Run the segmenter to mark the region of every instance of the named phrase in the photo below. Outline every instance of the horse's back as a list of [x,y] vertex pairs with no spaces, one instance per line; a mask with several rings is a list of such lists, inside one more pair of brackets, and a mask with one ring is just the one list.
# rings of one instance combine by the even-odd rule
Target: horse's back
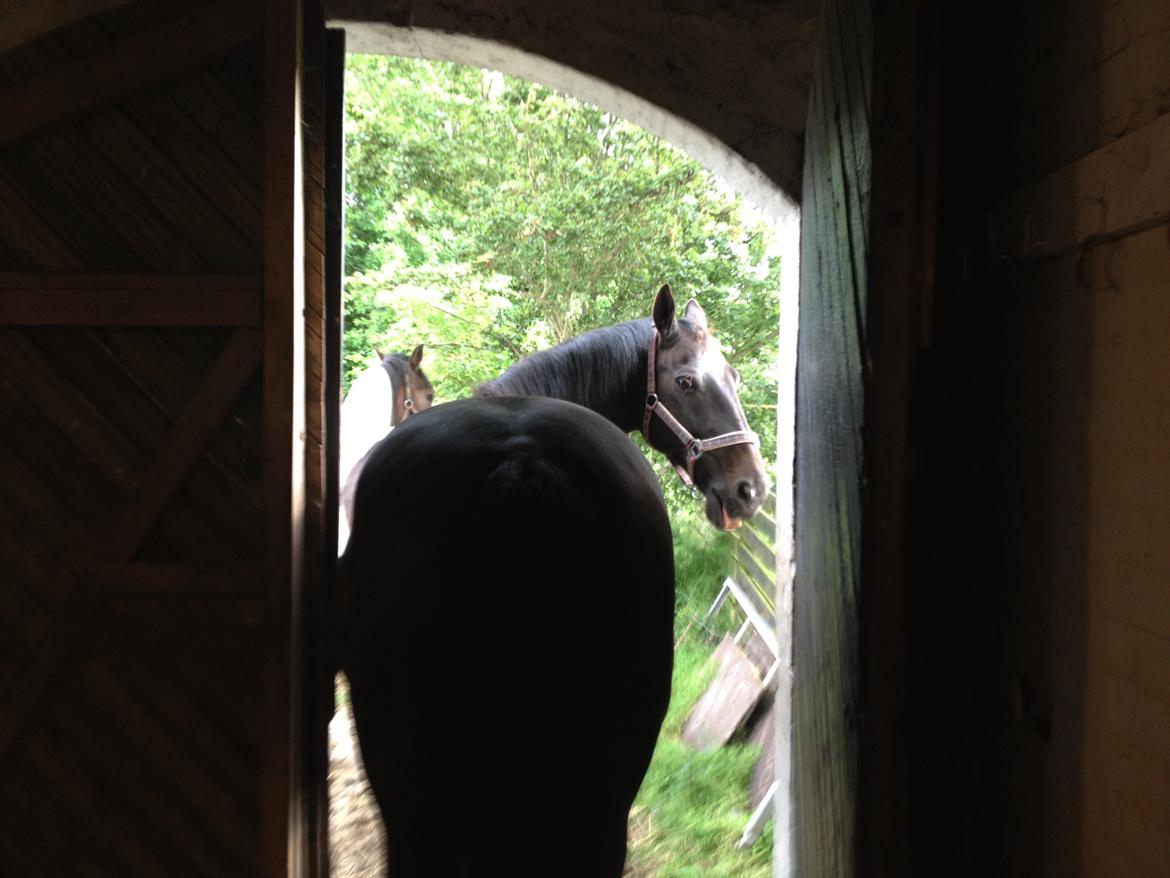
[[402,875],[619,875],[625,850],[626,815],[649,761],[669,697],[673,610],[673,564],[669,526],[654,473],[627,437],[602,418],[576,406],[553,400],[503,398],[447,404],[408,421],[371,455],[358,488],[356,525],[345,560],[351,584],[348,662],[363,757],[390,832],[391,861]]

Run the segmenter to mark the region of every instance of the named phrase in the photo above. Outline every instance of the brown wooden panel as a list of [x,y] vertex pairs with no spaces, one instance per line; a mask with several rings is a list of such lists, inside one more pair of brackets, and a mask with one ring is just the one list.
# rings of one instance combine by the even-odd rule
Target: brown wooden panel
[[35,336],[9,329],[0,331],[0,368],[10,375],[22,395],[43,414],[56,430],[68,438],[78,453],[101,473],[102,477],[123,496],[133,489],[138,466],[138,454],[101,410],[100,403],[85,398],[62,374],[60,368],[46,357],[35,341]]
[[[238,232],[245,226],[223,211],[220,192],[207,181],[190,175],[172,156],[174,137],[160,137],[159,132],[144,128],[132,121],[122,108],[90,116],[65,129],[65,134],[74,151],[83,153],[93,164],[105,163],[126,182],[119,187],[144,223],[154,223],[156,235],[168,237],[174,250],[192,250],[191,263],[199,267],[246,270],[257,266],[257,241],[248,234]],[[168,264],[157,260],[153,264],[162,269]]]
[[7,258],[1,264],[10,269],[25,269],[36,266],[50,266],[63,271],[82,267],[86,262],[61,235],[55,227],[38,216],[17,178],[10,177],[0,164],[0,223],[0,237],[6,241]]
[[[33,138],[0,154],[0,198],[11,210],[0,214],[0,252],[11,251],[9,268],[81,269],[186,271],[257,271],[261,260],[260,126],[254,108],[260,102],[257,42],[200,69]],[[66,40],[55,35],[4,66],[37,79],[71,51]],[[111,42],[107,28],[94,25],[92,38],[82,41],[84,49]]]
[[111,544],[107,544],[105,550],[109,557],[130,556],[144,537],[147,527],[157,516],[179,481],[191,467],[204,447],[211,432],[220,422],[246,380],[255,368],[259,358],[258,336],[251,332],[242,330],[237,334],[175,425],[167,442],[144,475],[133,505],[121,522]]
[[138,92],[151,83],[172,77],[194,68],[256,36],[260,25],[258,5],[233,1],[192,9],[186,16],[110,46],[99,54],[58,69],[42,77],[0,92],[0,117],[8,120],[0,133],[0,146],[23,139],[41,128],[61,123]]
[[[19,834],[0,843],[0,874],[143,874],[255,875],[259,873],[261,727],[270,579],[264,572],[262,337],[215,328],[260,326],[263,309],[263,90],[259,3],[202,4],[149,0],[104,13],[0,57],[0,101],[6,147],[0,151],[0,327],[0,548],[5,584],[0,600],[0,797],[20,811]],[[54,93],[68,89],[62,101],[20,98]],[[226,26],[219,34],[202,32],[218,20]]]
[[224,597],[257,596],[262,593],[263,571],[259,564],[223,567],[219,566],[138,562],[116,564],[100,562],[92,567],[91,581],[111,595],[122,597]]
[[[259,743],[239,721],[242,706],[256,708],[256,639],[229,601],[208,613],[200,602],[180,602],[175,613],[149,601],[138,600],[123,604],[110,604],[95,617],[82,647],[61,672],[62,683],[48,697],[37,719],[20,741],[22,748],[49,720],[64,744],[80,754],[87,771],[97,778],[103,800],[139,831],[136,843],[165,857],[172,864],[167,873],[218,874],[255,874],[255,864],[239,836],[255,830],[258,819],[249,768],[256,760]],[[74,864],[84,864],[90,852],[81,845],[69,854]],[[233,652],[238,659],[227,664],[222,657]]]
[[[26,221],[39,233],[25,251],[34,262],[20,267],[56,270],[109,270],[132,271],[145,269],[149,266],[130,244],[124,241],[110,222],[111,218],[75,194],[68,177],[59,176],[38,157],[17,149],[0,156],[0,190],[9,190],[13,196],[6,203],[16,203],[22,212],[6,217],[13,226]],[[18,247],[26,236],[6,227],[3,231]],[[0,214],[0,224],[6,221]]]

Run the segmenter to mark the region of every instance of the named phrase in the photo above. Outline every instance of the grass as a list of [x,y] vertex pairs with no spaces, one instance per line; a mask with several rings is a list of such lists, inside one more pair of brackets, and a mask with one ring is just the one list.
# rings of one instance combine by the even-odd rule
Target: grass
[[[630,878],[767,878],[771,875],[772,826],[748,851],[734,849],[751,813],[747,790],[757,750],[742,743],[703,753],[695,752],[679,738],[687,715],[712,678],[714,669],[708,661],[715,643],[700,623],[727,572],[731,544],[728,537],[713,530],[696,509],[671,510],[675,537],[677,595],[676,634],[680,641],[676,650],[671,704],[653,759],[630,817],[630,848],[626,876]],[[711,628],[720,633],[731,624],[724,609]]]

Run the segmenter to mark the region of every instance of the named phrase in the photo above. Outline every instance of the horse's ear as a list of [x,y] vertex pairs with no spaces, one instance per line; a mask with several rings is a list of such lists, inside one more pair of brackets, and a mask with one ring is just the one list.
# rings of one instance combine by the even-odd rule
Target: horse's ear
[[422,360],[424,347],[420,343],[412,352],[410,360],[410,365],[412,369],[416,371],[418,370]]
[[693,324],[698,329],[706,330],[708,325],[705,312],[694,298],[688,301],[684,310],[684,318]]
[[379,361],[385,360],[385,356],[377,346],[375,346],[374,351]]
[[663,284],[656,297],[653,308],[653,319],[660,335],[664,339],[674,334],[677,328],[675,300],[668,284]]

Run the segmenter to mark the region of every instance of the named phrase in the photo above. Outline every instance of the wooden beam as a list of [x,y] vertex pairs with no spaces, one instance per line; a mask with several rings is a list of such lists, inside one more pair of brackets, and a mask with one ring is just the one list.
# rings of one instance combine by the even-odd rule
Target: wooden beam
[[138,274],[114,275],[57,273],[0,273],[0,326],[258,326],[260,321],[261,281],[255,275],[172,275]]
[[258,364],[260,353],[260,336],[256,330],[240,330],[234,336],[182,413],[143,477],[136,493],[117,528],[105,545],[105,554],[114,560],[129,559],[179,485],[194,465]]
[[56,612],[53,621],[28,659],[0,695],[0,757],[7,753],[27,719],[73,653],[83,633],[89,626],[101,602],[99,593],[85,581],[74,582],[71,592]]
[[146,32],[117,41],[95,55],[60,68],[50,74],[0,91],[0,118],[6,121],[0,129],[0,146],[18,142],[43,129],[85,115],[142,91],[154,84],[188,72],[260,35],[262,20],[260,5],[246,0],[229,0],[193,9]]
[[[260,337],[256,330],[239,330],[175,424],[128,506],[94,545],[104,558],[97,566],[108,570],[108,562],[129,562],[149,530],[207,444],[260,360]],[[23,667],[0,696],[0,758],[8,750],[25,721],[68,660],[106,595],[85,572],[74,581],[53,623]],[[94,559],[84,559],[76,566],[89,567]]]
[[94,564],[89,573],[89,579],[104,592],[104,597],[127,598],[225,598],[234,599],[259,597],[262,591],[263,573],[261,566],[255,563],[226,566],[191,566],[183,564],[148,562],[108,563]]
[[301,125],[303,3],[293,0],[267,0],[264,55],[265,191],[264,213],[263,418],[266,599],[270,610],[264,674],[265,681],[261,723],[264,746],[260,772],[262,821],[259,832],[259,871],[266,875],[308,876],[310,860],[302,769],[299,681],[303,679],[302,600],[305,506],[305,391],[303,159]]

